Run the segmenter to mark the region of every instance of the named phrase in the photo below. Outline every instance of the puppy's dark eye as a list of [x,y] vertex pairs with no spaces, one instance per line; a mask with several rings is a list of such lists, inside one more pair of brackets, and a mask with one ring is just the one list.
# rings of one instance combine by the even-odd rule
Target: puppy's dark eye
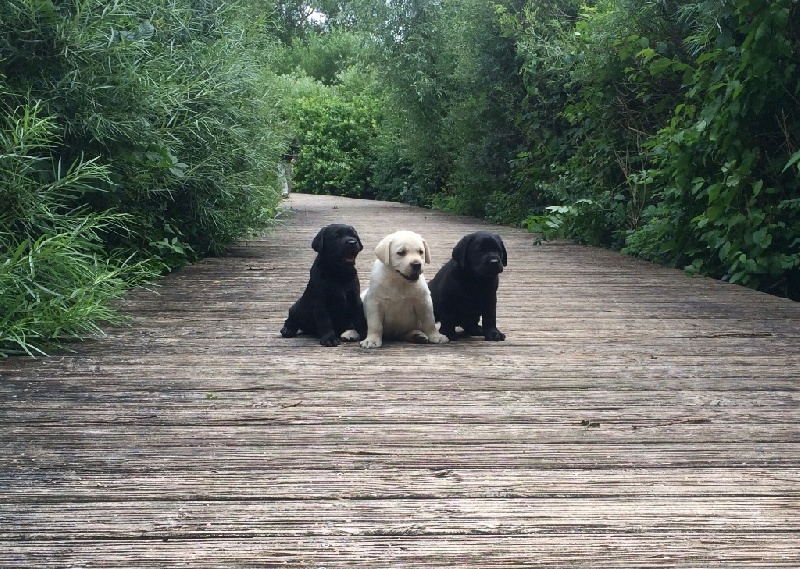
[[406,255],[406,251],[404,250],[398,250],[396,254],[401,257],[405,256]]
[[421,249],[420,250],[419,248],[418,253],[421,257],[424,253],[425,252]]

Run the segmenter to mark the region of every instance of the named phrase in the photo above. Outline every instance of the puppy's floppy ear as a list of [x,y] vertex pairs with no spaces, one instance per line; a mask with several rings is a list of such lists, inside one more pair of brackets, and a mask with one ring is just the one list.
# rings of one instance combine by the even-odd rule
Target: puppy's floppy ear
[[503,266],[507,266],[507,253],[502,238],[498,234],[494,234],[495,239],[499,247],[501,252],[502,262]]
[[431,260],[430,249],[425,239],[423,238],[422,240],[424,252],[424,260],[425,264],[430,264]]
[[321,229],[315,237],[312,242],[312,249],[316,252],[321,252],[324,246],[324,236],[327,226]]
[[375,252],[376,256],[380,261],[386,265],[390,265],[391,259],[391,251],[392,235],[387,235],[380,241],[376,247]]
[[470,242],[473,236],[471,234],[463,237],[455,246],[452,253],[452,257],[455,261],[457,265],[465,269],[467,265],[467,255]]

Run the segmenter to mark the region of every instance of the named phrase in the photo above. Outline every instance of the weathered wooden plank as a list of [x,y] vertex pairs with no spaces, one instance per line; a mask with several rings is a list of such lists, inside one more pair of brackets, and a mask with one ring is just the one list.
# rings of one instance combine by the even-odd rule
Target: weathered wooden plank
[[800,471],[734,466],[727,468],[548,469],[506,468],[499,474],[498,469],[472,466],[460,469],[411,467],[390,469],[379,466],[368,469],[335,468],[324,470],[318,468],[278,469],[271,465],[258,468],[234,470],[225,464],[206,464],[204,468],[190,462],[181,470],[121,476],[113,471],[92,471],[78,467],[61,472],[41,470],[0,478],[0,485],[7,489],[2,501],[8,504],[54,504],[159,500],[167,499],[190,502],[245,500],[375,499],[500,498],[597,498],[629,500],[633,498],[734,497],[744,498],[771,497],[800,501]]
[[[430,425],[432,430],[438,425],[497,423],[546,425],[543,430],[561,429],[556,442],[567,442],[588,438],[590,430],[601,436],[613,436],[617,441],[646,439],[652,432],[638,429],[658,429],[655,433],[677,433],[707,432],[706,440],[713,442],[723,428],[735,426],[746,429],[738,437],[752,434],[754,440],[796,441],[797,413],[789,396],[773,404],[768,397],[760,397],[754,405],[744,405],[729,395],[721,398],[719,393],[711,393],[680,408],[654,405],[625,405],[613,400],[591,403],[580,401],[573,407],[538,402],[529,404],[522,398],[498,398],[492,401],[471,401],[471,393],[459,400],[433,393],[437,405],[421,407],[412,400],[400,396],[380,405],[369,407],[363,394],[353,401],[316,399],[309,393],[292,393],[249,398],[215,392],[189,394],[158,402],[139,397],[114,402],[77,400],[59,404],[43,402],[29,409],[11,408],[7,410],[5,423],[9,425],[42,424],[124,424],[162,426],[178,424],[196,425],[211,424],[220,426],[252,423],[266,425],[337,423],[346,424],[378,423],[384,425],[413,422]],[[175,416],[175,406],[181,406],[180,419]],[[709,425],[709,427],[692,429],[692,425]],[[585,425],[584,421],[598,424]]]
[[797,568],[799,562],[800,538],[784,534],[757,536],[746,533],[730,535],[680,530],[650,533],[630,527],[616,532],[601,531],[549,532],[536,535],[514,536],[485,535],[420,537],[399,535],[381,536],[311,536],[299,538],[259,538],[217,535],[190,540],[176,540],[168,538],[101,541],[50,541],[0,542],[0,564],[10,567],[35,563],[36,567],[140,568],[245,566],[249,567],[358,568],[367,566],[374,569],[420,567],[463,569],[517,569],[535,566],[604,568],[635,567],[644,569],[664,567],[692,568],[723,567]]
[[[285,346],[285,357],[251,348],[233,349],[225,355],[226,367],[219,369],[199,365],[188,356],[158,346],[161,361],[155,361],[145,353],[123,357],[111,356],[101,364],[96,358],[64,359],[41,365],[43,377],[32,383],[27,375],[4,380],[3,390],[44,388],[49,385],[67,384],[72,377],[75,385],[119,386],[132,385],[132,390],[143,384],[167,390],[174,388],[170,380],[174,375],[176,381],[215,380],[224,388],[232,379],[247,384],[282,382],[286,385],[330,385],[334,382],[346,382],[353,378],[377,381],[386,386],[410,384],[413,389],[423,382],[433,388],[442,384],[463,389],[471,387],[473,380],[484,381],[490,386],[497,376],[519,388],[557,388],[562,384],[567,387],[600,387],[598,380],[621,380],[621,389],[649,390],[653,387],[695,390],[710,389],[726,389],[728,380],[746,379],[750,383],[734,381],[730,390],[750,389],[761,391],[772,389],[797,390],[794,358],[790,356],[725,357],[725,367],[719,366],[721,356],[683,356],[679,362],[648,352],[638,353],[627,350],[620,354],[567,353],[566,349],[535,346],[536,352],[523,359],[514,357],[514,347],[485,354],[466,342],[455,357],[444,353],[423,353],[411,360],[404,351],[409,348],[390,345],[382,355],[363,357],[355,345],[336,349],[336,360],[348,365],[330,369],[308,364],[309,358],[320,357],[318,348],[299,343]],[[127,378],[119,374],[135,366],[142,371],[134,378]],[[472,367],[456,366],[470,356]],[[409,363],[415,366],[416,373],[408,374]],[[58,370],[58,375],[48,375],[49,370]],[[451,364],[431,368],[434,363]]]
[[[796,500],[761,496],[756,504],[750,498],[720,497],[685,497],[678,503],[671,497],[614,497],[609,499],[588,496],[579,501],[564,498],[466,499],[442,498],[438,499],[280,500],[191,502],[162,500],[157,501],[27,505],[5,504],[0,519],[0,540],[107,539],[130,539],[146,537],[153,539],[186,539],[206,535],[235,535],[239,537],[366,536],[370,535],[397,536],[453,535],[519,535],[572,531],[620,531],[619,513],[625,511],[624,527],[645,533],[669,530],[723,532],[763,531],[775,535],[800,534],[800,517]],[[15,530],[6,529],[13,517]]]
[[[411,441],[447,446],[490,444],[577,444],[601,441],[616,444],[669,444],[766,443],[797,443],[797,423],[779,414],[771,422],[755,421],[746,414],[740,422],[724,416],[716,420],[699,415],[652,416],[636,422],[626,409],[624,417],[604,422],[600,416],[612,417],[614,412],[603,411],[586,414],[592,419],[570,420],[548,408],[545,415],[523,422],[507,422],[505,417],[498,417],[497,422],[393,422],[349,423],[340,420],[323,423],[263,423],[230,418],[230,424],[214,425],[215,440],[220,441],[256,441],[260,444],[293,446],[313,441],[317,444],[336,446],[372,444],[379,438],[386,445],[407,444]],[[102,448],[140,437],[145,425],[155,436],[151,444],[161,447],[177,447],[189,445],[198,438],[197,425],[163,425],[119,423],[68,426],[45,424],[6,425],[0,436],[0,447],[9,450],[34,444],[39,449],[57,448],[66,439],[79,448]],[[300,400],[289,406],[296,407],[303,404]],[[10,455],[5,455],[0,464],[4,464]],[[564,408],[563,413],[575,413]]]
[[[192,468],[206,471],[216,465],[231,469],[297,469],[306,466],[318,469],[432,468],[443,469],[497,468],[500,478],[506,469],[533,468],[543,470],[560,469],[719,468],[736,467],[795,471],[799,466],[800,443],[716,443],[711,446],[704,444],[611,444],[588,441],[574,445],[540,443],[518,444],[499,443],[468,446],[443,446],[427,445],[420,441],[403,445],[370,444],[345,446],[329,446],[312,443],[272,447],[253,441],[240,442],[232,441],[227,445],[199,436],[194,447],[159,447],[156,443],[160,438],[158,434],[145,431],[140,437],[113,446],[85,449],[72,445],[68,440],[58,448],[30,448],[23,454],[15,452],[7,467],[9,472],[33,469],[40,472],[74,470],[76,463],[82,471],[117,472],[122,475],[177,471]],[[602,441],[601,434],[595,440]]]
[[[268,405],[277,411],[300,398],[303,404],[312,408],[368,408],[358,395],[368,393],[381,395],[380,400],[386,407],[395,406],[399,409],[412,404],[417,398],[434,399],[444,408],[470,406],[488,410],[504,407],[513,415],[526,409],[562,407],[583,409],[630,408],[635,416],[648,408],[693,408],[702,414],[721,415],[745,408],[758,408],[766,414],[779,410],[793,414],[798,412],[800,392],[788,389],[790,384],[768,389],[762,387],[752,390],[723,390],[718,382],[714,382],[711,389],[675,390],[671,381],[664,381],[645,390],[635,390],[624,384],[619,391],[588,382],[582,390],[572,384],[561,389],[542,385],[534,376],[526,386],[519,380],[498,385],[496,376],[490,389],[483,388],[487,382],[482,378],[467,378],[459,385],[453,381],[444,386],[429,378],[426,385],[420,380],[416,390],[390,376],[367,376],[362,378],[360,390],[351,377],[347,388],[336,389],[336,381],[326,381],[321,377],[322,389],[306,381],[304,386],[293,385],[293,378],[259,385],[240,386],[235,383],[224,385],[217,379],[189,378],[178,380],[171,390],[159,390],[157,381],[141,386],[135,391],[128,391],[129,386],[119,384],[118,391],[108,388],[98,391],[87,391],[87,385],[68,387],[63,384],[48,385],[62,389],[63,396],[76,410],[92,408],[101,411],[107,407],[123,408],[127,405],[150,405],[152,409],[168,408],[176,404],[184,404],[187,411],[196,409],[241,410]],[[8,410],[24,413],[27,407],[35,406],[43,411],[49,408],[58,408],[59,402],[47,397],[46,390],[40,386],[37,393],[29,390],[11,396]],[[163,376],[161,384],[171,380]]]

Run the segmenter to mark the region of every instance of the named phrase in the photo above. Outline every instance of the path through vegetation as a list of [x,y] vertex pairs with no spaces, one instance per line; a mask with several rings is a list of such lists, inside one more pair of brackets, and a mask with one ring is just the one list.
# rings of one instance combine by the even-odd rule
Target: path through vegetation
[[0,567],[360,567],[445,568],[572,567],[799,567],[800,556],[800,304],[634,260],[611,252],[561,243],[536,244],[524,231],[494,227],[506,241],[510,265],[501,276],[498,325],[508,338],[499,344],[472,338],[445,345],[390,344],[369,352],[354,344],[324,349],[307,336],[284,340],[278,333],[288,308],[303,290],[314,254],[309,245],[318,228],[330,222],[352,223],[366,244],[357,265],[365,287],[375,245],[384,234],[403,227],[424,234],[434,252],[430,278],[463,234],[486,226],[473,220],[395,204],[292,194],[292,218],[274,235],[240,244],[225,257],[209,259],[165,278],[156,293],[137,291],[125,307],[134,324],[60,355],[40,359],[12,358],[0,362]]

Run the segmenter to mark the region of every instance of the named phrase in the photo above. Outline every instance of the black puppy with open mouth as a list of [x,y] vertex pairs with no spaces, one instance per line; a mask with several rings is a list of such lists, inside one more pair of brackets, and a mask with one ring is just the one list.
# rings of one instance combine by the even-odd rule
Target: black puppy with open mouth
[[441,323],[439,331],[451,340],[456,340],[456,326],[462,327],[468,336],[481,336],[490,341],[502,341],[506,336],[496,328],[497,305],[497,292],[499,284],[499,275],[507,264],[507,253],[500,235],[487,231],[479,231],[465,236],[454,247],[451,258],[428,284],[431,292],[436,320]]
[[367,327],[360,295],[360,284],[355,266],[356,257],[363,247],[357,232],[352,226],[344,224],[332,224],[321,228],[312,242],[312,249],[318,253],[310,270],[310,278],[304,293],[289,310],[288,317],[280,332],[283,337],[295,337],[299,331],[319,337],[321,346],[339,346],[341,340],[354,341],[366,337]]

